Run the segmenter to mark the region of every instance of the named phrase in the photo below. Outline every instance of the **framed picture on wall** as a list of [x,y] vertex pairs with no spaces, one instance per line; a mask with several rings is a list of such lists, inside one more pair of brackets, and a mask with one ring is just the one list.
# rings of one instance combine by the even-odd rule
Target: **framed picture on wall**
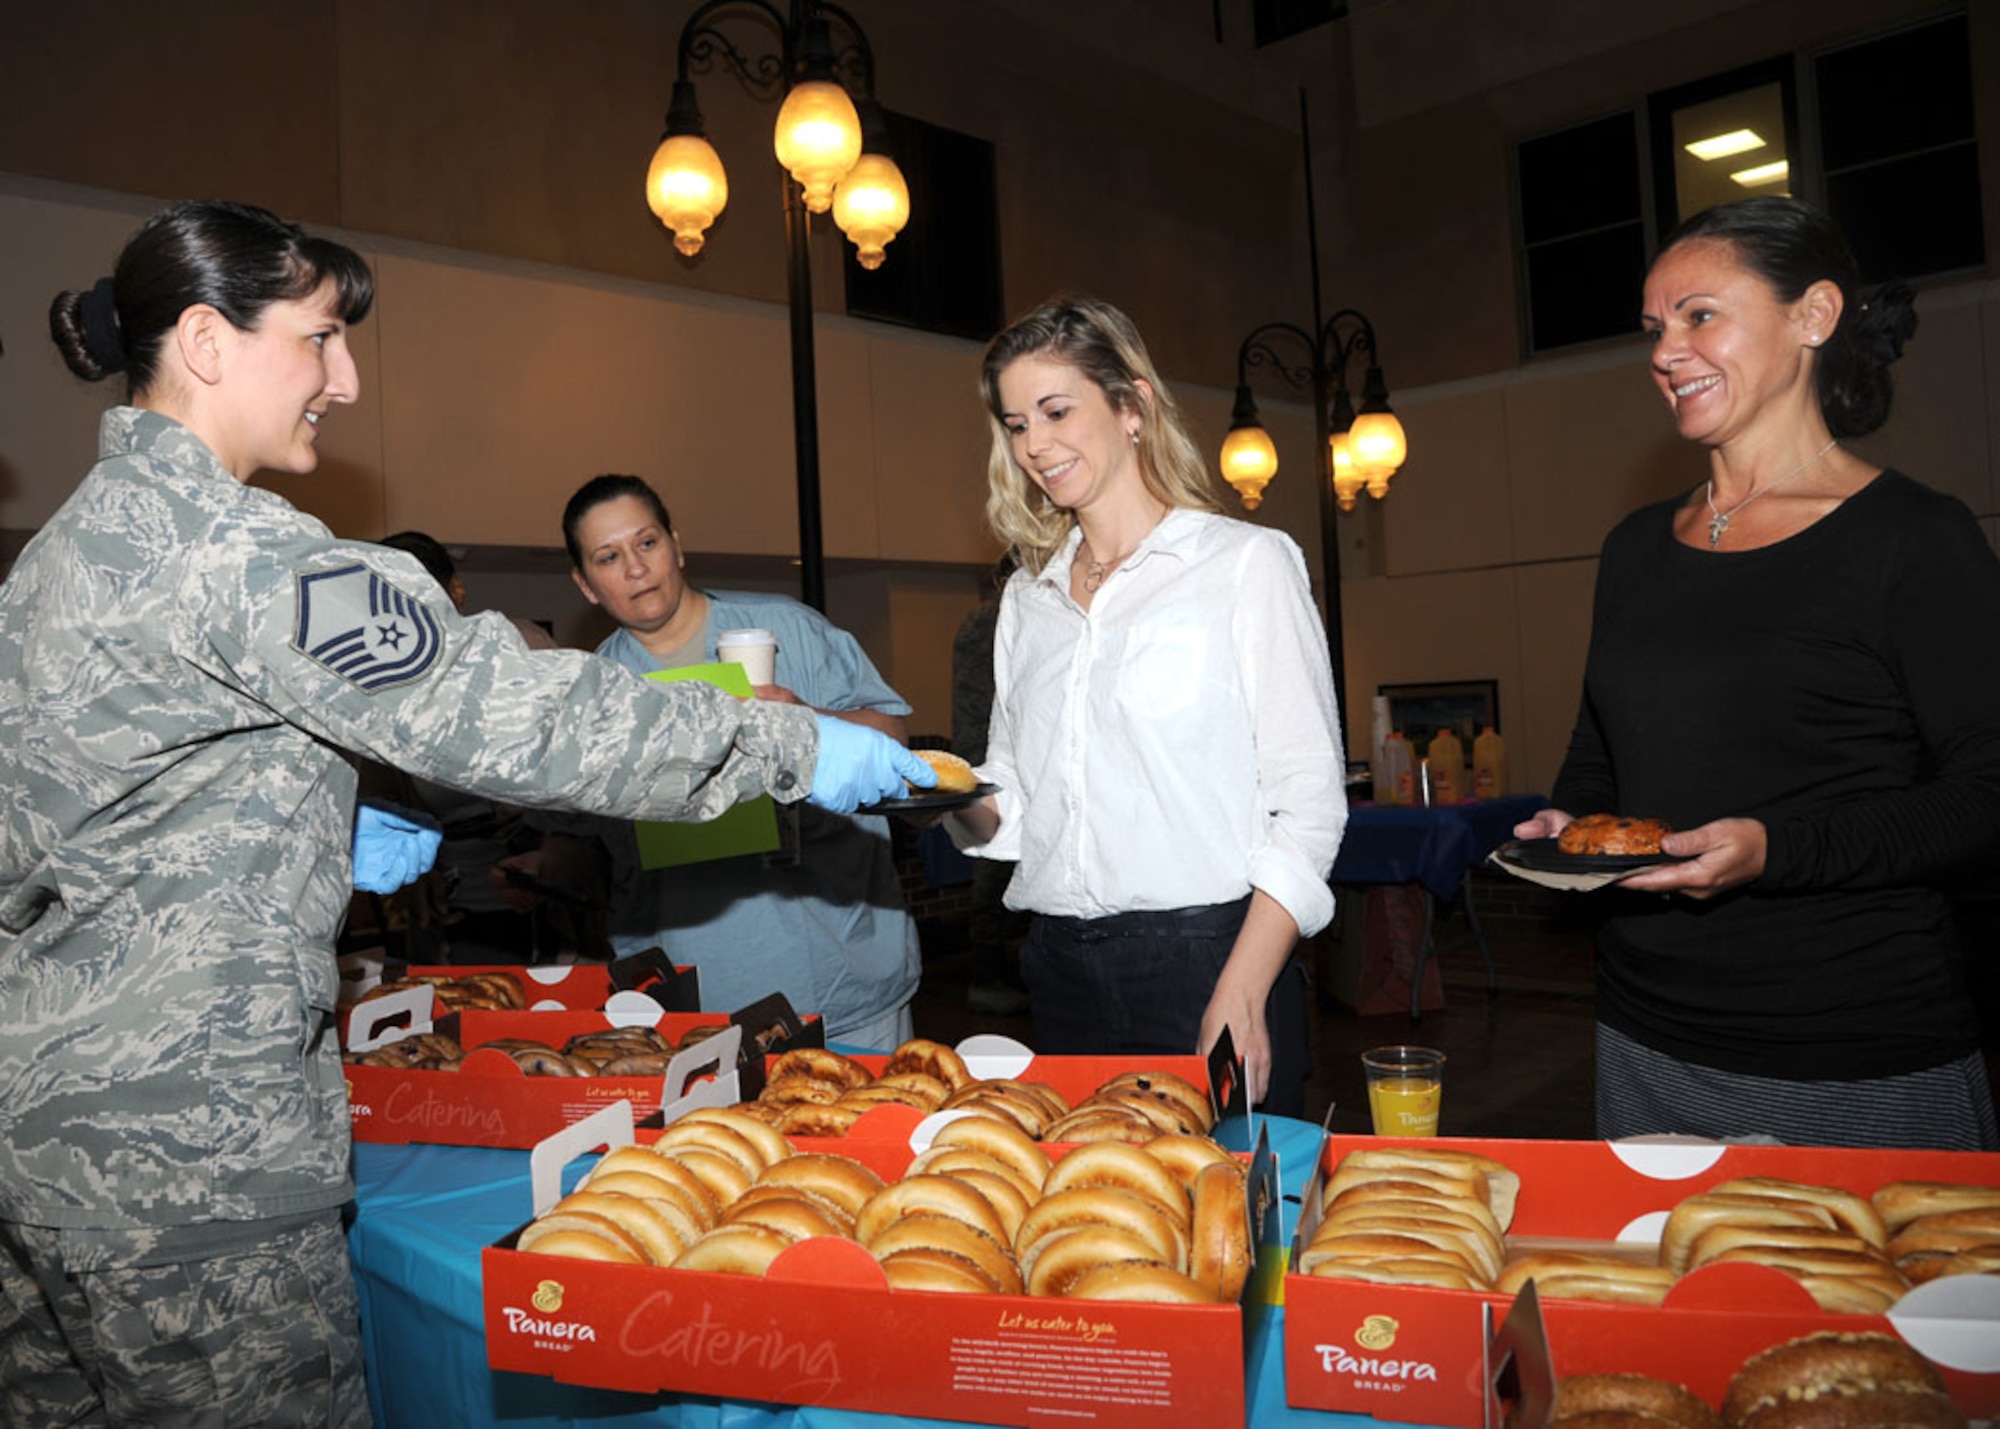
[[1451,728],[1467,746],[1487,727],[1499,730],[1498,680],[1472,680],[1445,682],[1386,684],[1378,686],[1378,694],[1388,699],[1391,730],[1402,734],[1413,742],[1431,739],[1440,729]]

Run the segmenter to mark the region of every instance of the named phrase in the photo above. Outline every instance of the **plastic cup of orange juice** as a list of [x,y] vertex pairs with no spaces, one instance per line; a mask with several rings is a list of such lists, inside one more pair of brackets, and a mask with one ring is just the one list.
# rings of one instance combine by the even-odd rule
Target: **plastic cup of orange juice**
[[1375,1048],[1361,1055],[1368,1082],[1370,1108],[1375,1134],[1387,1136],[1435,1136],[1438,1130],[1445,1053],[1424,1047],[1399,1045]]

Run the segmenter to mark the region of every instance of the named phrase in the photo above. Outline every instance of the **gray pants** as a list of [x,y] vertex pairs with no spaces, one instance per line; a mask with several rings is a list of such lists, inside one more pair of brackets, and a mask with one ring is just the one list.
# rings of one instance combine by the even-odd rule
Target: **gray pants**
[[0,1423],[25,1426],[132,1426],[136,1429],[324,1429],[368,1429],[372,1420],[365,1389],[356,1294],[337,1210],[212,1257],[164,1264],[89,1266],[74,1237],[59,1230],[0,1222]]

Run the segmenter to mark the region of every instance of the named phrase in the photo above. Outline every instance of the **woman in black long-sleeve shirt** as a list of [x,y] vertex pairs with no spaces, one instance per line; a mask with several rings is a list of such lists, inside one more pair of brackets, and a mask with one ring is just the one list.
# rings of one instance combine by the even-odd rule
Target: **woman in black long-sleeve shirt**
[[1646,283],[1643,322],[1656,341],[1652,369],[1683,435],[1710,448],[1712,478],[1704,487],[1626,518],[1603,547],[1582,712],[1549,811],[1522,829],[1524,837],[1556,833],[1572,814],[1611,811],[1663,818],[1679,829],[1663,846],[1694,861],[1632,876],[1600,947],[1598,1133],[1610,1137],[1667,1131],[1833,1145],[2000,1147],[1958,936],[1943,887],[2000,853],[2000,671],[1967,637],[2000,631],[2000,564],[1962,503],[1871,464],[1839,444],[1881,426],[1890,400],[1887,368],[1916,324],[1905,289],[1860,304],[1847,247],[1822,213],[1794,199],[1756,199],[1707,211],[1669,238]]

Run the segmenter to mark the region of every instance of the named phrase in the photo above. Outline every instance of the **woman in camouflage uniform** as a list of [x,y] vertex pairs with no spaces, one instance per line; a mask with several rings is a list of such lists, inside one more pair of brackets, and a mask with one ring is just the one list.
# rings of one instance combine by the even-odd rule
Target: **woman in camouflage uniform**
[[344,750],[495,800],[649,819],[705,817],[755,792],[848,808],[932,779],[923,765],[882,735],[779,704],[736,701],[698,684],[654,685],[580,652],[530,653],[504,617],[460,618],[410,556],[347,542],[246,478],[261,470],[310,473],[320,421],[360,389],[346,333],[371,307],[373,279],[360,256],[251,207],[201,202],[164,210],[134,235],[112,279],[56,299],[50,328],[71,369],[91,381],[126,372],[130,402],[104,414],[98,465],[25,549],[0,593],[0,1420],[10,1424],[356,1425],[369,1422],[340,1207],[350,1198],[348,1112],[332,1017],[337,981],[331,946],[350,891],[355,776]]

